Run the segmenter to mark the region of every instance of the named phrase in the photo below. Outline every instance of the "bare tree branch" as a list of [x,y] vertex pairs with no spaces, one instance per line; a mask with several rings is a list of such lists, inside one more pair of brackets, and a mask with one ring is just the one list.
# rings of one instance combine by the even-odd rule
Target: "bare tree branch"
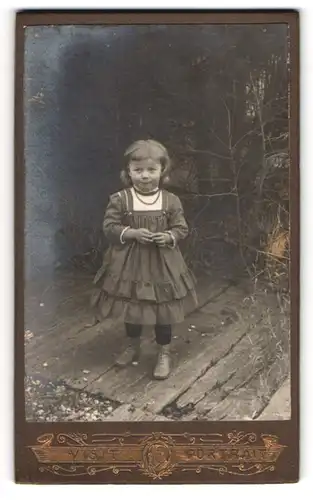
[[219,154],[209,150],[204,150],[194,149],[189,148],[185,151],[188,153],[188,152],[191,153],[206,154],[217,157],[222,159],[231,160],[231,157],[226,156],[222,155]]

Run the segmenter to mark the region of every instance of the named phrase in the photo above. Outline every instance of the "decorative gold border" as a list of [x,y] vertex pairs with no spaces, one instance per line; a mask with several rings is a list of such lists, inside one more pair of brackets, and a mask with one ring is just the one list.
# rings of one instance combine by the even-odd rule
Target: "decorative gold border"
[[279,444],[279,439],[276,435],[262,434],[258,437],[254,432],[247,433],[235,430],[224,435],[220,433],[202,434],[167,434],[159,432],[155,432],[148,435],[127,433],[114,435],[106,434],[101,434],[61,433],[56,435],[52,433],[43,434],[37,438],[37,444],[29,447],[35,455],[39,464],[39,472],[48,472],[60,476],[93,476],[105,471],[111,471],[116,475],[122,472],[131,472],[135,469],[155,480],[160,480],[178,470],[183,472],[192,471],[199,474],[205,470],[214,472],[220,475],[253,476],[267,471],[271,472],[275,470],[275,464],[286,445]]
[[[184,477],[192,478],[192,482],[202,483],[207,482],[230,483],[296,482],[299,477],[299,198],[299,12],[290,10],[272,11],[231,11],[223,13],[208,10],[179,12],[157,11],[129,12],[95,11],[83,12],[67,11],[29,11],[19,12],[16,19],[15,112],[15,169],[16,173],[15,194],[15,234],[17,242],[15,260],[16,265],[15,364],[16,385],[15,410],[15,480],[20,483],[97,483],[135,483],[141,473],[140,482],[149,482],[154,475],[165,482],[185,482]],[[90,429],[87,447],[93,449],[97,438],[102,437],[103,448],[108,449],[110,444],[119,449],[127,447],[129,439],[137,445],[138,455],[135,461],[130,452],[125,464],[111,459],[102,463],[73,461],[61,462],[60,457],[66,446],[73,450],[87,445],[73,442],[60,442],[62,428],[59,424],[26,423],[24,399],[24,323],[23,318],[24,304],[22,280],[23,275],[24,197],[23,92],[24,30],[28,26],[51,24],[57,25],[70,24],[90,25],[137,24],[144,23],[152,24],[163,23],[169,24],[264,23],[287,23],[290,29],[291,69],[291,109],[290,130],[291,170],[292,187],[291,192],[291,265],[292,319],[291,352],[292,418],[288,421],[239,422],[233,425],[256,431],[255,439],[241,446],[251,451],[260,443],[259,449],[276,452],[267,456],[270,460],[249,461],[244,452],[241,460],[226,463],[221,460],[209,463],[200,457],[206,438],[220,439],[213,445],[216,452],[220,451],[228,445],[230,449],[238,450],[239,444],[228,442],[233,440],[228,432],[238,436],[239,432],[232,432],[232,422],[204,422],[188,422],[189,434],[172,434],[170,430],[186,428],[180,421],[170,427],[170,423],[124,422],[120,425],[92,423],[63,425],[74,432],[62,435],[67,437],[79,437],[77,429]],[[170,457],[163,473],[150,466],[140,439],[151,439],[155,436],[171,438],[175,444],[169,445]],[[197,458],[179,462],[176,458],[176,451],[182,447],[184,439],[184,445],[191,456],[197,449]],[[222,429],[223,434],[197,434],[192,431],[217,429]],[[124,430],[136,427],[137,431],[144,430],[145,434],[121,434]],[[152,434],[153,428],[160,428],[160,424],[170,433]],[[56,450],[54,460],[44,452],[44,447]],[[99,435],[91,434],[97,429],[102,430],[109,429],[108,433]],[[43,434],[46,429],[53,430],[51,434]],[[119,429],[119,434],[111,433],[114,428]],[[278,434],[285,445],[279,444]],[[261,434],[261,429],[272,435]],[[137,472],[132,477],[128,472]],[[87,442],[86,433],[82,441]]]

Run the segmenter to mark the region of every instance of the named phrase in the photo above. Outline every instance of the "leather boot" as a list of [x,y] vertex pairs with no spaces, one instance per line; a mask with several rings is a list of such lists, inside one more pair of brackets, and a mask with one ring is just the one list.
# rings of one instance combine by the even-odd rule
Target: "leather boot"
[[116,362],[115,362],[117,366],[123,367],[135,362],[138,362],[140,355],[141,349],[140,347],[141,341],[140,337],[136,337],[130,339],[128,347],[125,350],[116,360]]
[[157,359],[157,361],[153,374],[154,378],[158,380],[162,380],[167,379],[170,373],[170,346],[169,344],[167,345],[160,345],[159,347],[159,351]]

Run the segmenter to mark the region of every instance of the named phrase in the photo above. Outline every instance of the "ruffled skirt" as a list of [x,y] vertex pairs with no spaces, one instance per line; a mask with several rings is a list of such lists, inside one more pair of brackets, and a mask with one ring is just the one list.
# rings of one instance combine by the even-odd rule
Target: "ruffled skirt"
[[195,278],[186,265],[179,248],[158,247],[154,245],[142,245],[135,242],[129,244],[110,247],[104,257],[103,264],[94,279],[96,289],[92,298],[92,305],[96,311],[97,320],[101,321],[107,317],[118,318],[128,323],[147,325],[162,324],[172,324],[182,322],[185,316],[185,309],[186,301],[190,306],[190,300],[195,307],[197,300],[195,289]]

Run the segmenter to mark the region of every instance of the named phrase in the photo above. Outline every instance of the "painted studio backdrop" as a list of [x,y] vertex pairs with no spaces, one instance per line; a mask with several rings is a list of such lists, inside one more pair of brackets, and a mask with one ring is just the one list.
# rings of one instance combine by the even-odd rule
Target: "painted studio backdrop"
[[[289,68],[287,24],[251,25],[36,26],[25,29],[24,91],[25,147],[25,387],[27,420],[36,421],[157,420],[219,420],[290,419],[289,330]],[[167,147],[172,161],[169,190],[178,195],[183,205],[190,235],[180,245],[186,262],[197,278],[198,308],[187,311],[186,321],[174,328],[172,347],[172,372],[166,381],[155,381],[149,376],[155,355],[151,332],[148,328],[143,339],[144,355],[140,364],[121,370],[114,365],[114,357],[125,339],[123,324],[111,321],[88,328],[90,294],[93,290],[93,278],[101,263],[108,244],[102,232],[103,215],[110,195],[122,188],[120,177],[124,150],[135,140],[150,138],[160,141]]]

